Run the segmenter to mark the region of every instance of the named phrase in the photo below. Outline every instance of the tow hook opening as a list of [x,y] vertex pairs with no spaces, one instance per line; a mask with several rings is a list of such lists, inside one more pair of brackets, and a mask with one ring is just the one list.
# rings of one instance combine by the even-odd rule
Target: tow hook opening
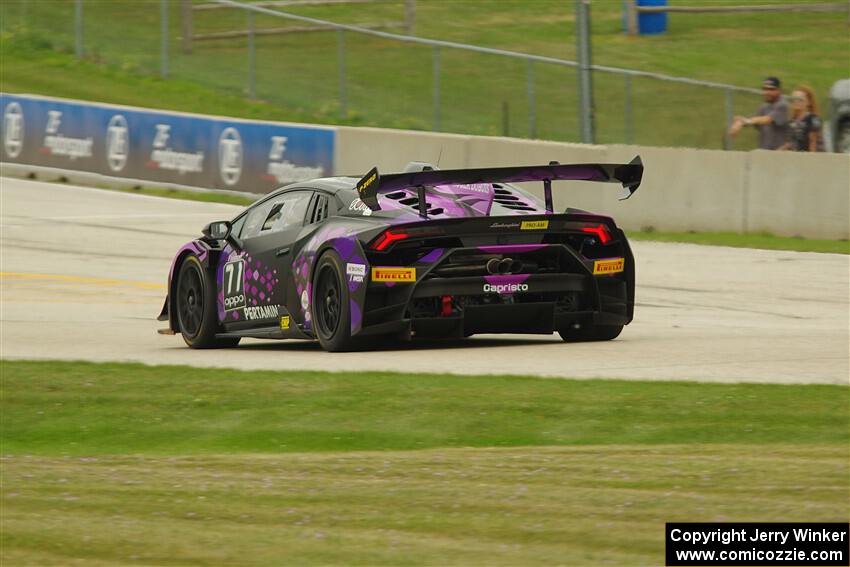
[[451,317],[453,310],[453,302],[452,297],[448,295],[441,296],[441,309],[440,313],[442,317]]

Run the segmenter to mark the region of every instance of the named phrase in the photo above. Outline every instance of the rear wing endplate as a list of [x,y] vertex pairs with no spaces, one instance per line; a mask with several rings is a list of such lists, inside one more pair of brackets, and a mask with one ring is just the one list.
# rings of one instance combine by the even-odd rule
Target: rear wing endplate
[[453,184],[463,185],[470,184],[510,183],[534,181],[543,181],[547,212],[553,212],[551,185],[552,180],[572,180],[606,182],[619,182],[628,192],[627,199],[637,190],[641,183],[643,168],[640,156],[636,156],[629,164],[562,164],[551,161],[549,165],[447,170],[431,170],[381,175],[376,166],[359,180],[356,187],[360,199],[372,210],[380,210],[377,195],[407,188],[417,188],[419,195],[419,207],[421,216],[426,217],[425,187]]

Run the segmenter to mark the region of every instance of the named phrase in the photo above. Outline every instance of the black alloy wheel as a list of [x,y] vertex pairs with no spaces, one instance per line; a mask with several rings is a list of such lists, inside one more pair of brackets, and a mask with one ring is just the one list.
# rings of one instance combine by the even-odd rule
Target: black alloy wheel
[[176,311],[178,328],[186,344],[193,348],[212,348],[237,346],[240,338],[215,338],[220,329],[217,317],[215,299],[216,295],[214,282],[196,255],[189,255],[182,263],[179,270],[172,303]]
[[326,337],[332,337],[337,331],[339,326],[341,310],[340,288],[333,265],[327,263],[319,274],[318,283],[314,304],[319,331]]
[[336,252],[330,251],[322,255],[316,268],[314,281],[311,312],[313,317],[317,337],[324,349],[331,352],[350,350],[354,342],[351,337],[350,299],[348,287],[343,277],[342,262]]
[[181,332],[186,336],[193,338],[199,334],[203,320],[204,295],[202,275],[196,262],[187,260],[183,265],[178,282],[177,291],[178,320]]

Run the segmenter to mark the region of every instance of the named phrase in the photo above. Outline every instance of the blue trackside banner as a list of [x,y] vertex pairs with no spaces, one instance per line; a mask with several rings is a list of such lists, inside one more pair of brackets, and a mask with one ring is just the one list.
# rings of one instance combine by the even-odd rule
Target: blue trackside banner
[[236,119],[125,107],[28,95],[0,94],[0,108],[2,112],[0,156],[3,162],[65,169],[146,181],[262,193],[290,183],[317,177],[334,175],[335,132],[334,128]]

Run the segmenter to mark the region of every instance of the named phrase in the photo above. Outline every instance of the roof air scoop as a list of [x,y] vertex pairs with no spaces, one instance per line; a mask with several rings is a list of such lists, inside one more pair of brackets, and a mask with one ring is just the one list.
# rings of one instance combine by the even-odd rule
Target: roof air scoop
[[415,161],[411,161],[406,165],[404,169],[404,173],[408,173],[428,171],[434,171],[439,169],[439,168],[429,163],[425,162]]

